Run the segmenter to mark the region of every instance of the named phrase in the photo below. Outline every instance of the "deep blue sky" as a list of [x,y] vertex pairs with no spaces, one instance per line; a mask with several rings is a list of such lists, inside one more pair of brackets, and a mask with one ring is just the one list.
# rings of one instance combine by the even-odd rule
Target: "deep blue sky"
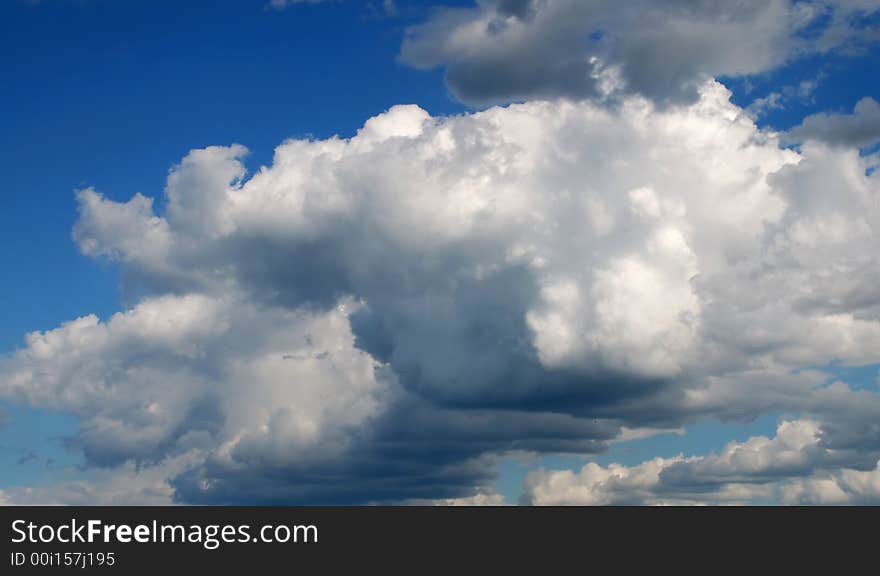
[[[132,0],[44,0],[38,4],[7,0],[0,4],[0,52],[2,60],[0,155],[6,180],[0,196],[0,249],[5,281],[0,284],[3,313],[0,329],[0,351],[7,353],[21,345],[25,332],[50,329],[87,312],[106,317],[124,306],[114,267],[80,256],[69,235],[76,216],[73,190],[91,185],[114,199],[125,200],[137,191],[160,201],[166,173],[190,149],[208,145],[242,143],[253,151],[247,161],[250,171],[270,161],[273,148],[289,136],[351,135],[369,117],[397,103],[416,103],[436,115],[467,110],[447,94],[441,73],[412,70],[396,61],[404,26],[424,19],[429,5],[400,0],[398,16],[386,17],[364,2],[348,1],[296,5],[284,11],[265,10],[262,0],[210,1]],[[813,58],[755,79],[729,81],[737,103],[744,106],[772,91],[807,80],[820,79],[810,98],[794,101],[762,118],[760,122],[785,129],[816,110],[850,111],[859,97],[880,95],[879,52],[860,57]],[[54,472],[79,460],[64,449],[61,437],[73,431],[74,419],[6,406],[6,427],[0,427],[0,487],[61,478]],[[771,433],[776,417],[752,425],[716,430],[707,424],[689,440],[665,435],[631,460],[688,451],[703,452],[752,432]],[[511,495],[522,470],[508,464],[501,482],[502,491]],[[618,450],[617,461],[627,461],[627,452]],[[877,372],[865,371],[866,386]],[[27,459],[33,449],[41,459]],[[47,457],[57,461],[47,468]]]
[[127,199],[137,191],[160,200],[166,172],[191,149],[216,144],[242,143],[252,151],[247,163],[251,169],[270,161],[274,147],[290,136],[352,134],[365,119],[399,102],[415,102],[437,115],[463,109],[446,95],[440,74],[415,71],[395,63],[405,19],[382,19],[368,9],[329,5],[303,5],[284,11],[264,10],[260,1],[46,1],[36,6],[5,1],[0,8],[0,51],[4,56],[0,105],[5,112],[0,150],[10,176],[0,204],[3,262],[18,282],[0,287],[6,311],[0,334],[0,350],[17,346],[26,331],[51,328],[90,309],[103,315],[117,308],[116,274],[78,255],[69,233],[76,216],[73,189],[92,186],[115,199]]

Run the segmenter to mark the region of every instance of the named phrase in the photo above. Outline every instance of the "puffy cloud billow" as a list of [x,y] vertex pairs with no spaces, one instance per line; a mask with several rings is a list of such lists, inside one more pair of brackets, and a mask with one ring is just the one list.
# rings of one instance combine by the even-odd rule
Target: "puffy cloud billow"
[[[399,106],[368,120],[354,137],[288,141],[277,147],[272,165],[246,175],[241,145],[191,151],[169,174],[162,211],[145,195],[119,203],[90,188],[78,192],[79,216],[72,235],[85,254],[117,261],[137,304],[106,320],[89,315],[27,337],[26,346],[0,361],[0,396],[77,415],[81,427],[74,441],[119,501],[138,501],[120,485],[155,497],[202,503],[341,503],[423,501],[499,503],[491,488],[496,458],[512,452],[596,454],[624,435],[681,426],[705,418],[748,420],[770,411],[797,414],[773,439],[756,439],[705,457],[650,461],[636,468],[587,466],[580,474],[544,472],[530,476],[525,497],[529,502],[712,501],[744,500],[837,501],[874,498],[880,445],[880,395],[835,381],[820,368],[832,362],[856,365],[880,362],[880,296],[877,292],[880,179],[857,149],[808,139],[796,151],[780,147],[778,135],[759,129],[719,83],[706,81],[691,104],[660,106],[634,94],[607,108],[586,100],[536,101],[452,117],[433,117],[416,106]],[[47,500],[94,493],[74,484],[52,493],[7,491],[6,499]],[[517,18],[539,18],[531,3],[507,3]]]

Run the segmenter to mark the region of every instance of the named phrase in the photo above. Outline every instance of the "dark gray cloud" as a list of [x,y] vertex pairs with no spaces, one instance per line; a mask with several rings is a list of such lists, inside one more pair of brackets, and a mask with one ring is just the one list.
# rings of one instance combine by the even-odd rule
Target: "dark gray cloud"
[[869,96],[858,101],[855,106],[852,114],[831,114],[823,112],[808,116],[797,126],[788,131],[785,136],[785,140],[792,143],[801,143],[808,140],[817,140],[836,146],[867,147],[880,142],[880,103]]
[[501,14],[514,16],[522,20],[526,19],[534,14],[536,8],[534,0],[499,0],[497,4],[497,11]]
[[878,11],[876,2],[759,0],[724,2],[685,0],[616,2],[605,0],[481,0],[472,8],[438,8],[427,21],[408,30],[400,54],[403,61],[418,68],[444,67],[448,87],[458,99],[470,104],[481,105],[554,97],[602,99],[622,92],[636,92],[663,104],[695,101],[699,85],[709,77],[754,75],[771,70],[806,54],[856,46],[876,39],[874,29],[857,25],[861,16]]
[[563,451],[575,453],[599,453],[607,447],[606,442],[617,435],[619,427],[610,422],[569,416],[559,412],[541,412],[525,407],[521,410],[443,408],[410,394],[402,394],[374,424],[368,436],[359,438],[345,457],[326,461],[286,462],[262,458],[261,454],[245,446],[233,465],[214,458],[173,481],[179,500],[200,503],[231,503],[245,501],[267,504],[320,502],[329,504],[384,503],[412,500],[462,497],[473,493],[473,487],[489,485],[494,478],[494,455],[510,451]]

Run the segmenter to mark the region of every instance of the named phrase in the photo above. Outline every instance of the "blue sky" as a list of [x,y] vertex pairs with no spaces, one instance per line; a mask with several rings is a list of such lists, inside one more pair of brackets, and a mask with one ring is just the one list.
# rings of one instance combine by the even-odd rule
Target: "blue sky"
[[[114,202],[125,202],[136,193],[155,198],[156,214],[165,212],[164,190],[168,172],[191,150],[216,145],[243,144],[251,151],[241,160],[251,174],[272,162],[273,149],[286,140],[354,136],[367,120],[398,104],[416,104],[434,117],[467,114],[486,107],[453,81],[455,68],[467,58],[447,55],[449,61],[433,67],[400,51],[408,29],[437,17],[431,3],[399,0],[391,12],[378,3],[349,1],[294,4],[273,10],[257,0],[199,2],[70,0],[43,0],[39,2],[4,2],[0,8],[3,74],[0,105],[5,112],[0,147],[8,179],[0,200],[0,252],[6,273],[0,291],[4,312],[0,332],[0,347],[8,359],[25,347],[25,333],[48,330],[89,313],[107,320],[113,313],[136,306],[144,293],[123,287],[124,263],[85,255],[70,234],[79,216],[74,190],[93,187]],[[715,75],[732,93],[731,102],[745,110],[756,110],[754,102],[778,92],[777,103],[753,114],[759,129],[788,131],[815,113],[848,114],[862,97],[880,98],[880,44],[866,40],[857,46],[794,57],[755,73]],[[722,412],[683,419],[684,434],[667,433],[645,439],[614,443],[600,455],[540,455],[524,460],[503,456],[494,487],[510,502],[516,502],[526,473],[537,467],[577,470],[587,460],[632,466],[650,458],[706,454],[757,435],[772,437],[780,419],[798,417],[798,411],[774,409],[731,420]],[[3,398],[4,425],[0,429],[0,487],[45,486],[92,476],[94,462],[83,456],[77,417],[57,406],[25,406],[12,397]],[[876,391],[879,361],[853,354],[854,360],[807,362],[797,368],[819,368],[855,388]],[[858,14],[857,29],[872,27],[880,14]],[[444,2],[473,11],[472,1]],[[511,95],[511,101],[528,101],[531,97],[524,92]]]
[[48,328],[87,309],[108,314],[118,308],[117,276],[111,268],[80,257],[69,236],[76,215],[73,189],[91,185],[124,199],[136,192],[151,193],[162,188],[167,170],[191,149],[218,143],[245,143],[251,151],[246,163],[253,168],[270,161],[274,147],[289,136],[352,134],[367,118],[399,102],[416,102],[436,114],[455,113],[463,108],[445,95],[439,75],[415,71],[395,63],[403,21],[374,17],[369,11],[344,7],[305,5],[290,11],[262,10],[260,2],[61,2],[37,4],[7,2],[2,6],[4,70],[3,108],[10,111],[0,145],[12,174],[9,193],[3,195],[3,258],[21,274],[19,286],[4,285],[3,299],[9,305],[0,340],[5,350],[19,344],[25,331]]

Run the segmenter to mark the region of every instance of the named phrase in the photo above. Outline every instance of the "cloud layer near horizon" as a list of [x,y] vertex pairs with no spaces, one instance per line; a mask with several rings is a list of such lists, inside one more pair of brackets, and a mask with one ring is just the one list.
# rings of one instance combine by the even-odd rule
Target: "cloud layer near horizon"
[[[103,322],[91,315],[27,337],[26,347],[0,362],[0,396],[72,413],[81,421],[77,439],[89,465],[104,470],[116,502],[154,496],[198,503],[333,503],[479,499],[497,503],[487,492],[496,458],[507,453],[598,453],[627,430],[675,428],[701,418],[750,419],[772,411],[801,416],[761,445],[798,452],[786,479],[802,487],[795,501],[824,501],[814,483],[832,478],[852,500],[876,497],[851,476],[872,471],[880,454],[880,395],[832,381],[816,366],[880,363],[880,311],[878,249],[880,181],[858,149],[806,140],[798,151],[780,148],[777,135],[759,131],[720,83],[705,82],[692,105],[660,107],[633,95],[611,109],[586,102],[538,101],[448,118],[433,118],[416,106],[398,106],[369,120],[352,139],[291,140],[278,147],[272,164],[247,178],[241,145],[194,150],[169,173],[161,214],[146,195],[118,203],[92,189],[81,190],[74,237],[83,253],[120,262],[127,288],[140,302]],[[647,464],[621,472],[590,468],[576,478],[532,475],[526,496],[532,502],[581,501],[563,495],[603,493],[608,501],[697,500],[697,488],[679,484],[713,482],[714,495],[758,484],[767,472],[725,454]],[[607,477],[641,477],[654,476],[636,497],[608,486]],[[50,500],[86,490],[68,487],[51,493],[7,491],[7,500]]]
[[527,475],[522,502],[531,505],[667,505],[776,503],[797,504],[875,504],[880,501],[880,461],[874,469],[860,470],[843,467],[848,458],[823,444],[821,427],[809,420],[781,421],[774,438],[756,436],[742,443],[731,442],[718,453],[692,457],[658,458],[630,467],[614,464],[604,467],[590,462],[578,472],[536,470]]

